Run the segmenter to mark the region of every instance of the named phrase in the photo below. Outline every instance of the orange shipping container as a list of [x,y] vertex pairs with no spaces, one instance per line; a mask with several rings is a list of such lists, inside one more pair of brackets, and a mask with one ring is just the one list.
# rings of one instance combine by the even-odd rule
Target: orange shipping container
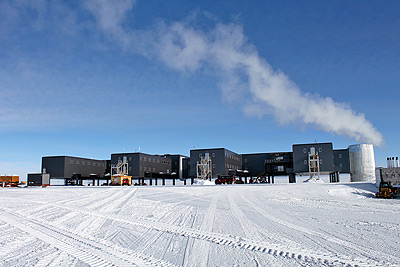
[[10,175],[8,176],[0,176],[0,182],[11,183],[19,183],[19,176],[15,175]]

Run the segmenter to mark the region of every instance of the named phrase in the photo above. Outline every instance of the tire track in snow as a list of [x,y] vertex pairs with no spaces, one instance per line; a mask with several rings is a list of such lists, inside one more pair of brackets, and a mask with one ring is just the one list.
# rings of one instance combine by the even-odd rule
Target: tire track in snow
[[[159,250],[155,253],[162,253],[156,256],[160,258],[164,258],[167,256],[171,256],[171,246],[175,240],[180,239],[180,236],[163,231],[159,231],[154,229],[150,227],[151,228],[145,228],[146,230],[134,244],[141,244],[138,251],[145,254],[154,253],[154,247],[159,247]],[[182,207],[175,206],[175,210],[179,208],[182,213],[182,216],[170,216],[175,212],[165,212],[163,216],[158,220],[169,219],[166,224],[179,225],[184,221],[186,221],[186,218],[191,217],[191,209],[186,207],[185,206],[185,210],[182,210]],[[174,262],[178,262],[180,261],[175,255]],[[160,240],[166,241],[166,244],[165,244]]]
[[92,197],[82,207],[89,209],[100,209],[105,206],[111,204],[116,200],[125,195],[127,190],[133,190],[133,188],[129,187],[122,187],[124,188],[119,188],[119,190],[116,189],[111,192],[108,196],[102,196],[101,199]]
[[58,251],[51,253],[41,258],[38,263],[35,264],[36,267],[46,267],[52,266],[51,264],[53,263],[53,267],[56,260],[59,256],[60,258],[60,252]]
[[24,216],[2,209],[8,215],[5,220],[19,229],[49,244],[91,266],[176,266],[172,264],[161,260],[157,260],[150,257],[144,256],[103,241],[95,240],[90,239],[71,232],[65,229],[59,229],[56,227],[34,219],[25,218]]
[[[238,194],[234,191],[230,191],[228,194],[228,201],[230,204],[230,208],[231,206],[232,213],[237,220],[241,227],[246,237],[251,237],[252,239],[259,240],[264,240],[265,238],[261,235],[260,231],[264,231],[264,229],[260,229],[257,225],[246,217],[246,216],[237,204],[233,195],[233,194],[237,195]],[[256,266],[259,266],[259,259],[258,259],[256,254],[253,254],[251,260],[255,262]],[[274,257],[274,261],[273,265],[284,265],[284,263],[283,262],[279,262],[279,257]],[[281,237],[281,241],[283,239],[286,244],[291,244],[290,240],[285,240],[285,238]]]
[[256,240],[262,240],[264,239],[261,235],[259,231],[257,231],[258,227],[258,226],[248,219],[240,209],[236,203],[232,195],[232,194],[237,193],[232,191],[228,193],[228,200],[233,214],[236,218],[241,226],[242,229],[246,237],[251,237]]
[[[190,258],[189,256],[188,264],[195,262],[199,263],[198,266],[207,266],[211,243],[204,240],[199,240],[194,243],[191,249],[192,253],[189,252]],[[219,196],[215,195],[212,199],[208,209],[207,210],[203,219],[203,221],[200,227],[200,230],[203,231],[211,232],[213,228],[215,215]],[[185,254],[189,254],[186,251]]]
[[294,249],[280,244],[276,244],[264,241],[254,240],[232,235],[228,235],[183,227],[159,222],[146,218],[120,217],[110,214],[105,214],[98,211],[94,211],[81,208],[79,209],[53,203],[49,203],[41,201],[35,201],[35,202],[50,206],[55,206],[93,216],[114,220],[125,224],[129,224],[162,232],[170,233],[182,236],[183,237],[190,237],[203,240],[220,245],[250,250],[290,259],[298,260],[315,265],[331,265],[335,264],[351,266],[355,265],[362,266],[380,266],[384,264],[368,259],[353,259],[349,257],[343,257],[339,255],[323,253],[299,249]]
[[[184,251],[182,259],[182,266],[185,266],[185,261],[186,263],[188,256],[186,255],[190,255],[190,250],[192,249],[188,249],[193,247],[193,245],[189,246],[190,241],[193,241],[193,239],[191,239],[188,237],[185,238],[187,239],[183,242],[185,243],[184,247]],[[198,209],[197,209],[195,214],[192,214],[191,217],[191,223],[190,228],[193,228],[197,218],[198,214]],[[192,242],[191,244],[193,244]]]
[[[267,213],[264,209],[260,208],[258,205],[251,201],[246,197],[245,197],[240,193],[241,198],[248,203],[250,207],[251,207],[261,215],[267,219],[275,222],[299,232],[303,232],[307,236],[314,236],[317,238],[322,238],[327,241],[335,243],[340,246],[344,246],[349,248],[351,250],[356,250],[361,252],[364,254],[368,254],[364,252],[366,248],[362,248],[357,245],[335,237],[331,235],[331,236],[326,235],[322,233],[299,226],[283,220],[272,215]],[[344,263],[348,263],[352,265],[369,266],[380,266],[383,264],[378,262],[373,258],[360,257],[357,259],[350,259],[350,257],[346,257],[346,259],[340,259],[345,260]],[[369,251],[369,256],[370,255],[374,255],[374,251]],[[392,257],[394,261],[396,259],[390,255],[385,255]],[[339,258],[339,254],[334,257]],[[331,256],[328,257],[331,258]]]
[[[92,199],[96,196],[104,196],[105,193],[113,195],[114,193],[115,195],[114,191],[118,191],[118,189],[114,187],[110,188],[106,188],[102,189],[98,188],[94,188],[91,190],[97,190],[97,191],[90,194],[86,194],[82,196],[75,197],[72,199],[56,201],[56,203],[61,204],[69,204],[77,202],[77,203],[88,202]],[[76,193],[76,188],[72,189],[70,190],[74,193]],[[86,199],[89,200],[89,201],[86,201]]]
[[[119,214],[124,206],[128,203],[135,194],[137,192],[137,188],[133,188],[135,189],[123,190],[124,194],[121,196],[117,196],[111,201],[106,205],[101,206],[98,210],[102,212],[109,213],[114,213]],[[84,221],[77,226],[76,229],[78,232],[83,231],[90,229],[90,232],[95,232],[103,226],[107,219],[95,217],[94,218],[90,218]],[[130,192],[125,192],[128,191]]]

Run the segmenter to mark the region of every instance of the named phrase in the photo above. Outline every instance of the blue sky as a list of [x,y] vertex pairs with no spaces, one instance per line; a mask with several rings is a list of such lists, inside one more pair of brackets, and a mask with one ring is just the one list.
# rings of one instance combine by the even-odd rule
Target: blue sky
[[396,1],[271,1],[203,1],[93,1],[20,1],[3,0],[0,7],[0,174],[18,174],[25,179],[27,172],[39,172],[42,155],[67,155],[106,159],[113,153],[139,150],[152,154],[175,153],[188,155],[191,148],[225,147],[239,153],[290,151],[292,143],[333,142],[335,148],[345,148],[352,144],[362,142],[375,143],[376,165],[385,166],[386,157],[398,155],[400,62],[400,3]]

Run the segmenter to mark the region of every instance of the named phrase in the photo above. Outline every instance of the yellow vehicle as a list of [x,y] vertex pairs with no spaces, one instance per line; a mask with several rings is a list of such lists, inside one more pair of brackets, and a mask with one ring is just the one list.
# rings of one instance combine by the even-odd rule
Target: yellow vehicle
[[390,181],[388,182],[381,182],[379,187],[379,191],[376,193],[376,197],[378,198],[393,199],[397,197],[400,192],[400,188],[393,187]]
[[128,166],[127,157],[124,157],[122,162],[119,160],[117,165],[113,166],[111,166],[111,185],[126,185],[131,186],[132,184],[132,176],[128,176]]
[[131,186],[132,184],[132,176],[120,175],[113,175],[112,178],[112,185],[126,185]]

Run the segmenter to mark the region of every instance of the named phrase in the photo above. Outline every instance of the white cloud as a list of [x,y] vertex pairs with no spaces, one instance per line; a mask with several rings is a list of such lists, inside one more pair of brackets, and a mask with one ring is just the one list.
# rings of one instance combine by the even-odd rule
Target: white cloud
[[[283,73],[275,70],[263,59],[259,56],[256,50],[252,45],[248,44],[241,27],[233,24],[218,24],[213,31],[207,33],[196,30],[186,23],[173,22],[170,26],[163,24],[163,31],[156,31],[152,32],[156,37],[152,40],[160,40],[153,51],[154,57],[160,60],[170,67],[177,70],[189,70],[193,71],[205,65],[217,69],[221,76],[223,82],[221,87],[225,96],[231,101],[237,95],[242,96],[244,84],[253,101],[247,103],[243,108],[245,113],[260,116],[265,113],[272,114],[281,124],[298,123],[309,125],[328,132],[349,136],[360,142],[367,142],[380,146],[384,146],[384,139],[381,133],[366,119],[364,114],[358,114],[345,104],[336,102],[330,98],[304,93]],[[149,48],[153,44],[148,44]]]
[[97,23],[99,27],[107,36],[112,38],[120,42],[125,46],[128,45],[130,38],[128,33],[123,29],[122,24],[127,14],[132,8],[136,0],[115,0],[111,1],[105,0],[86,0],[83,5],[95,16]]
[[[351,109],[349,105],[336,102],[330,98],[305,93],[283,73],[275,70],[269,65],[267,61],[259,56],[255,47],[249,44],[241,26],[234,24],[217,24],[209,31],[201,30],[193,26],[195,18],[185,21],[168,23],[160,22],[151,28],[142,30],[129,28],[124,23],[135,2],[134,0],[85,0],[84,7],[94,15],[97,27],[104,35],[117,43],[122,47],[152,59],[156,59],[175,71],[192,72],[207,68],[212,73],[221,78],[221,87],[224,97],[228,101],[234,101],[239,98],[243,104],[243,110],[246,114],[260,117],[266,114],[272,114],[279,123],[307,125],[329,132],[348,136],[360,142],[368,142],[380,146],[384,145],[384,139],[382,135],[363,114],[358,113]],[[41,11],[42,7],[31,7]],[[11,18],[15,17],[11,11]]]

